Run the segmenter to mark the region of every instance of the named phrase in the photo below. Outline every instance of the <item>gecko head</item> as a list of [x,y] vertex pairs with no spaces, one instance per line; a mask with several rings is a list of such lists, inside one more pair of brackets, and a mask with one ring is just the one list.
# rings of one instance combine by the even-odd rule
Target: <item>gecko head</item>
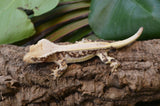
[[51,51],[52,50],[48,49],[50,46],[53,46],[53,44],[51,45],[51,42],[45,39],[41,39],[43,40],[38,41],[38,43],[34,45],[31,45],[29,48],[29,52],[25,54],[24,58],[23,56],[23,61],[27,63],[40,63],[45,61],[45,54]]

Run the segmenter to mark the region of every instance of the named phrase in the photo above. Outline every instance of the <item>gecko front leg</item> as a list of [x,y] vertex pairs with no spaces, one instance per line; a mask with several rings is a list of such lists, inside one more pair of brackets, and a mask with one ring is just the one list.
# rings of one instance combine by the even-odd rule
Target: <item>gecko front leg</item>
[[52,69],[51,71],[54,72],[50,74],[53,75],[55,79],[58,77],[60,77],[64,72],[67,68],[68,67],[66,62],[64,53],[63,52],[61,53],[55,53],[54,55],[50,56],[50,58],[46,61],[51,62],[53,62],[57,64],[58,65],[56,69]]
[[50,70],[54,73],[51,73],[51,75],[53,75],[55,79],[61,76],[67,68],[67,64],[65,60],[64,59],[60,59],[62,60],[54,61],[58,66],[58,68]]
[[110,64],[110,68],[111,66],[112,68],[111,72],[113,72],[117,71],[117,69],[120,64],[115,58],[108,56],[108,55],[106,50],[101,50],[99,51],[98,51],[96,55],[99,57],[102,62],[106,64]]

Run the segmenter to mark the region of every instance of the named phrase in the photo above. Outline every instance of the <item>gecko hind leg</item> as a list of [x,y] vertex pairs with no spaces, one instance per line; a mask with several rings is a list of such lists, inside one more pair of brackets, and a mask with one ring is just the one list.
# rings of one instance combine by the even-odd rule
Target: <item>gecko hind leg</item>
[[53,74],[52,72],[51,75],[53,75],[55,79],[61,76],[67,68],[67,64],[65,60],[59,60],[54,62],[58,65],[59,65],[59,67],[55,69],[52,69]]
[[106,64],[110,64],[110,68],[111,66],[112,68],[111,72],[116,72],[118,67],[120,64],[115,58],[108,56],[107,52],[104,50],[105,51],[101,51],[96,54],[100,59],[100,60]]

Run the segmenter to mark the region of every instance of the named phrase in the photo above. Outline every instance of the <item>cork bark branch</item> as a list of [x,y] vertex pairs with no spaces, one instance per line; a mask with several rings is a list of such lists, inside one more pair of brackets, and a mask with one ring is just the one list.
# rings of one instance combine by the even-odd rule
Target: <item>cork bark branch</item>
[[123,48],[115,51],[110,51],[109,55],[116,58],[121,64],[117,72],[110,73],[111,67],[108,65],[103,64],[97,57],[82,63],[69,64],[68,68],[62,77],[54,81],[50,70],[53,66],[53,63],[45,63],[28,65],[22,61],[24,54],[28,51],[28,47],[19,47],[11,45],[0,45],[0,101],[1,99],[0,105],[14,105],[18,106],[23,105],[60,105],[64,106],[83,105],[91,106],[106,105],[123,105],[134,104],[141,101],[151,101],[160,99],[160,40],[138,41],[129,46]]

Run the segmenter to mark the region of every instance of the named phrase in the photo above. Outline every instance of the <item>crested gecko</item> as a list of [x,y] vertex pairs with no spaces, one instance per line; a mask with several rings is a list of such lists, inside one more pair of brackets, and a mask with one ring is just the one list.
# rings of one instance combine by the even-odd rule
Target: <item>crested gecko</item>
[[133,42],[137,39],[138,39],[141,34],[143,30],[143,27],[141,27],[134,35],[124,40],[114,42],[110,43],[106,42],[98,41],[83,40],[79,42],[73,43],[75,44],[59,45],[54,43],[46,39],[41,39],[43,40],[38,41],[38,43],[34,45],[31,45],[29,49],[29,52],[25,54],[24,58],[23,56],[23,61],[30,64],[36,63],[49,62],[53,62],[60,66],[59,67],[55,69],[51,70],[54,72],[50,75],[53,75],[55,79],[56,78],[61,76],[67,68],[67,64],[69,63],[82,62],[90,59],[94,57],[94,56],[98,56],[102,62],[106,64],[110,64],[110,67],[112,67],[111,73],[117,70],[117,68],[120,64],[117,60],[112,57],[108,56],[107,52],[112,48],[119,49],[117,48],[121,48]]

